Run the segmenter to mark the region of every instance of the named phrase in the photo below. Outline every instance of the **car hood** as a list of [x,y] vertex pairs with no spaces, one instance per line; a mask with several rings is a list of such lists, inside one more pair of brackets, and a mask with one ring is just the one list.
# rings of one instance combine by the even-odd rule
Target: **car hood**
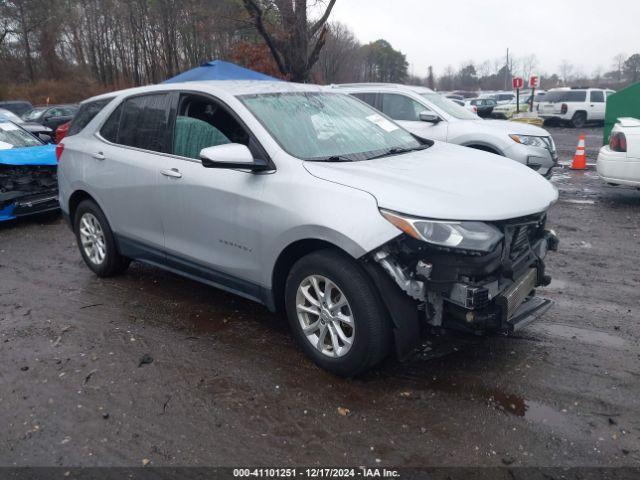
[[500,156],[450,144],[435,142],[433,146],[425,150],[373,160],[347,163],[304,162],[304,167],[315,177],[368,192],[377,199],[379,207],[419,217],[453,220],[473,220],[496,221],[520,217],[544,211],[558,199],[557,189],[541,176],[526,166]]
[[55,145],[43,145],[39,146],[5,149],[0,149],[0,164],[9,165],[56,165],[57,163],[55,152]]
[[[549,132],[546,130],[537,126],[523,123],[504,120],[480,120],[469,120],[465,122],[473,122],[475,128],[479,131],[483,131],[489,133],[495,133],[507,135],[512,134],[546,137],[550,136]],[[495,107],[494,110],[503,108],[507,109],[510,104],[506,104]]]

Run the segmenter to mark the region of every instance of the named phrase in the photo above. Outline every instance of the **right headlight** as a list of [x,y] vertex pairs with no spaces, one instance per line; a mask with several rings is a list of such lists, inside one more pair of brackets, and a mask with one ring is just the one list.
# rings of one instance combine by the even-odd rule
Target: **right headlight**
[[471,221],[446,221],[417,218],[381,209],[380,211],[384,218],[408,235],[416,239],[438,246],[490,253],[503,238],[502,232],[494,226],[483,222]]
[[547,148],[547,144],[545,142],[542,137],[525,135],[510,134],[509,137],[516,142],[524,145],[538,147],[543,148]]

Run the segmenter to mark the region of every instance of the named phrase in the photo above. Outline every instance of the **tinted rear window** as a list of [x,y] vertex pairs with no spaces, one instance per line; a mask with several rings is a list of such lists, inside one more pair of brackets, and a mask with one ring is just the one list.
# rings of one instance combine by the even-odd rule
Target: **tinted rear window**
[[[113,97],[82,104],[72,120],[71,124],[68,131],[67,136],[74,135],[78,133],[114,98]],[[69,113],[73,115],[73,112]]]
[[117,143],[142,149],[160,152],[167,152],[169,147],[168,142],[170,138],[169,124],[172,102],[172,94],[162,93],[136,97],[125,100],[118,135]]
[[582,102],[586,101],[586,91],[559,91],[547,92],[543,100],[543,101],[548,102]]

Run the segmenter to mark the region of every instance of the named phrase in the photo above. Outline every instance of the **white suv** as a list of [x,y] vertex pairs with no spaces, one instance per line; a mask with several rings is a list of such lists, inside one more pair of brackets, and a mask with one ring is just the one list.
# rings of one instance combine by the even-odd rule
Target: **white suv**
[[539,127],[523,123],[498,120],[485,120],[434,91],[424,87],[393,84],[362,83],[356,84],[332,85],[331,90],[349,93],[377,109],[398,123],[413,134],[422,138],[437,140],[473,148],[504,156],[528,166],[548,178],[557,162],[557,153],[553,139],[547,131]]
[[604,122],[606,101],[607,97],[616,91],[596,88],[576,89],[565,88],[551,90],[546,94],[537,106],[537,110],[540,117],[546,120],[554,120],[564,122],[576,128],[582,128],[589,122]]

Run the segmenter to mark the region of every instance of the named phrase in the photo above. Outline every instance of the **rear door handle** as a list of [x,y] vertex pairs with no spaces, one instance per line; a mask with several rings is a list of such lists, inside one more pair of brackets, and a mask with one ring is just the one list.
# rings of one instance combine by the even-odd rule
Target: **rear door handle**
[[92,157],[97,160],[102,161],[106,158],[102,152],[99,152],[94,154],[93,153]]
[[161,171],[160,173],[165,176],[173,178],[182,178],[182,174],[180,173],[178,169],[174,168],[170,169],[166,169]]

